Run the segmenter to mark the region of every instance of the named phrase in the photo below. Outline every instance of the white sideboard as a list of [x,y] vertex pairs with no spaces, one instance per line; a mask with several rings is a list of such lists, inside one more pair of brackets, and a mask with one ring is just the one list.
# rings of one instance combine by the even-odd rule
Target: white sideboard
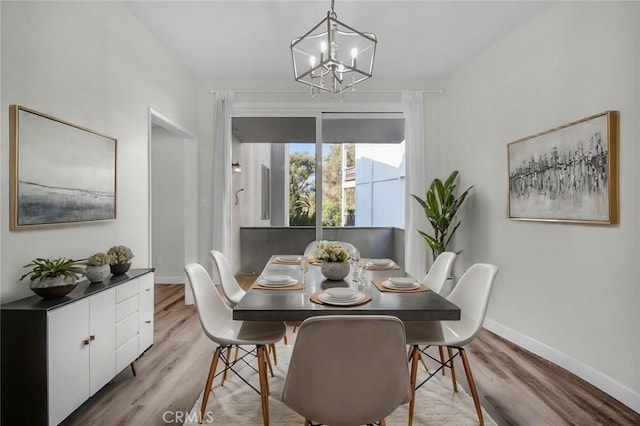
[[45,300],[34,296],[3,305],[1,309],[1,336],[2,424],[57,425],[119,373],[130,365],[153,344],[153,314],[154,298],[152,269],[134,269],[125,275],[113,276],[101,283],[81,283],[65,297],[53,300]]

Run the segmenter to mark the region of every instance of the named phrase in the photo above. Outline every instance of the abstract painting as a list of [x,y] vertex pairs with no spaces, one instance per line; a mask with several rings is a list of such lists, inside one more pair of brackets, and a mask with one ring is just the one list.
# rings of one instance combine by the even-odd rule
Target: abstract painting
[[603,224],[618,224],[618,111],[607,111],[547,131],[512,142],[507,145],[509,181],[508,190],[508,215],[510,219]]
[[115,139],[42,113],[17,105],[10,105],[10,229],[17,230],[25,228],[114,219],[116,215],[116,163],[117,143]]

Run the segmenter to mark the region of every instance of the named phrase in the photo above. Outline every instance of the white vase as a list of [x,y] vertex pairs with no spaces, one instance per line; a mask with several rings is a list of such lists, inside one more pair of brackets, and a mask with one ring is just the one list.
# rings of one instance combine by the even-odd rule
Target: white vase
[[85,275],[88,280],[93,283],[96,283],[104,281],[110,273],[110,265],[99,265],[97,266],[87,266],[85,269]]
[[349,262],[336,262],[322,261],[321,268],[321,272],[327,279],[332,280],[342,280],[349,274],[350,270],[350,266]]

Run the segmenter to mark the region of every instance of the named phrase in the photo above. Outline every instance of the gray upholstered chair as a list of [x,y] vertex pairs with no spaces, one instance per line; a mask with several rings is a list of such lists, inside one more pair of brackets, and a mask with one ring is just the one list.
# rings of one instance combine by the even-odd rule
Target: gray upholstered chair
[[372,423],[379,420],[384,425],[384,419],[399,406],[410,401],[411,392],[405,345],[404,328],[401,321],[391,316],[368,316],[347,315],[313,317],[304,321],[299,328],[282,393],[282,401],[305,418],[305,426],[312,421],[333,426],[351,426]]
[[[405,322],[406,338],[407,344],[412,346],[411,355],[411,371],[412,397],[409,410],[409,426],[412,425],[415,402],[415,390],[421,386],[447,364],[452,365],[454,357],[460,355],[474,402],[480,424],[484,424],[481,408],[478,395],[464,347],[474,339],[481,327],[485,316],[491,290],[498,270],[497,266],[483,263],[479,263],[471,266],[463,275],[447,299],[457,305],[461,311],[460,321]],[[417,384],[417,367],[420,352],[425,353],[421,346],[447,346],[449,358],[432,373],[422,383]],[[455,373],[452,369],[452,378],[455,391]]]
[[269,425],[269,415],[268,400],[269,392],[267,374],[267,361],[266,346],[274,343],[283,338],[286,330],[283,322],[247,322],[232,320],[232,310],[224,302],[216,290],[210,276],[202,266],[196,263],[192,263],[185,266],[185,270],[189,284],[193,292],[195,303],[202,328],[205,335],[217,345],[214,353],[204,389],[200,415],[200,419],[204,418],[207,403],[216,371],[218,360],[222,358],[225,365],[224,372],[230,369],[237,373],[234,367],[237,361],[231,361],[224,355],[232,346],[245,345],[255,345],[258,362],[258,368],[263,419],[265,425]]

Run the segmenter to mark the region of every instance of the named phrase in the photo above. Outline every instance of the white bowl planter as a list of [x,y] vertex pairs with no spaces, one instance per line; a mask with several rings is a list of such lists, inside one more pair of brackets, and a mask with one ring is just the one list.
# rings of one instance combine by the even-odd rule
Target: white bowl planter
[[87,266],[85,269],[85,275],[88,280],[93,283],[103,282],[110,274],[110,265],[99,265],[97,266]]
[[349,262],[336,262],[322,261],[321,268],[321,272],[327,279],[332,280],[342,280],[349,274],[350,270],[350,266]]

